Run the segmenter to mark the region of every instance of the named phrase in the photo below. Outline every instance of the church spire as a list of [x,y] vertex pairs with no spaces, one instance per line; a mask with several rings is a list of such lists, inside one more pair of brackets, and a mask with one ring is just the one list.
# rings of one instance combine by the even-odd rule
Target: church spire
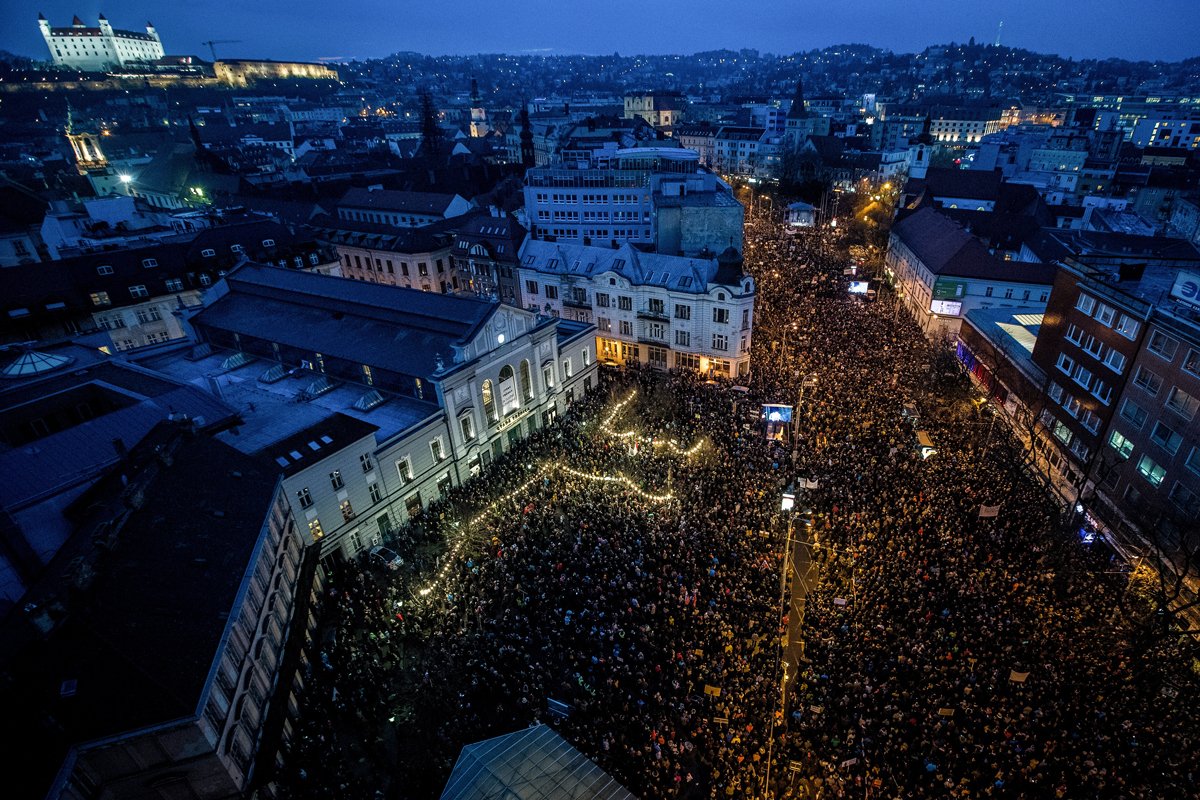
[[931,131],[931,114],[927,114],[924,120],[921,133],[916,137],[915,142],[918,144],[931,145],[933,141]]
[[798,78],[794,95],[791,106],[787,114],[788,118],[798,119],[807,117],[808,113],[805,102],[803,83],[802,79]]

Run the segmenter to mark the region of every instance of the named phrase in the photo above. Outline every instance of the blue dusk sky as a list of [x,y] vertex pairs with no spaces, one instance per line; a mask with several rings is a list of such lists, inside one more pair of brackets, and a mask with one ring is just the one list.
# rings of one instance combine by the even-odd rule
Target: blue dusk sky
[[197,0],[0,0],[0,49],[40,58],[48,55],[35,21],[39,10],[56,26],[68,26],[74,13],[91,26],[102,11],[116,27],[139,30],[148,19],[155,23],[168,54],[208,55],[203,40],[241,40],[219,46],[218,56],[306,60],[372,58],[400,51],[442,54],[495,53],[594,54],[689,53],[720,48],[754,48],[764,52],[789,53],[843,43],[864,43],[899,52],[916,52],[931,44],[969,40],[992,42],[1003,19],[1002,44],[1079,58],[1103,57],[1173,61],[1200,55],[1200,0],[827,0],[454,0]]

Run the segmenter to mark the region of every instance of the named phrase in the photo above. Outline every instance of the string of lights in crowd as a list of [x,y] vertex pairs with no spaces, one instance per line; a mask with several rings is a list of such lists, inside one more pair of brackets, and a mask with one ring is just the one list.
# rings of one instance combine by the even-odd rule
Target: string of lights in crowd
[[[664,503],[675,499],[671,493],[659,494],[643,491],[633,480],[619,473],[611,474],[586,473],[567,466],[564,462],[546,461],[541,464],[531,478],[507,494],[497,498],[466,524],[462,532],[457,536],[445,555],[445,562],[434,578],[425,586],[416,591],[421,598],[430,595],[440,582],[447,577],[464,545],[470,540],[470,532],[479,526],[499,507],[514,500],[531,486],[552,471],[557,475],[568,475],[589,481],[619,485],[650,503]],[[621,439],[626,439],[637,435],[636,431],[615,432],[612,428],[612,423],[625,407],[633,401],[638,393],[635,389],[623,400],[617,403],[600,424],[600,429],[605,433]],[[689,457],[702,449],[703,439],[686,449],[681,448],[673,441],[655,439],[651,437],[640,437],[640,441],[645,441],[656,447],[667,446],[680,456]]]
[[632,390],[626,398],[614,405],[613,409],[600,423],[600,430],[606,434],[618,439],[627,439],[636,437],[640,441],[649,444],[654,447],[664,447],[671,450],[677,455],[687,458],[697,453],[703,446],[703,438],[688,448],[682,448],[675,440],[661,439],[650,436],[640,435],[636,430],[616,431],[613,427],[613,422],[625,407],[635,399],[638,390]]
[[513,501],[532,485],[553,471],[556,476],[566,474],[589,481],[613,484],[619,484],[648,502],[661,503],[674,499],[673,494],[655,494],[643,491],[629,478],[619,473],[609,475],[588,473],[577,470],[561,462],[547,461],[542,463],[531,478],[511,492],[495,500],[469,522],[463,532],[457,536],[445,555],[445,562],[438,573],[430,583],[416,591],[420,597],[428,596],[442,580],[448,576],[463,546],[470,539],[469,532],[481,525],[492,512],[502,505]]

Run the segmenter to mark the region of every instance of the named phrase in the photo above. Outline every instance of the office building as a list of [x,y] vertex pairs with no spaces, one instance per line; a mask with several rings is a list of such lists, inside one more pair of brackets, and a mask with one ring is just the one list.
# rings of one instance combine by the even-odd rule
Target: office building
[[984,244],[951,219],[930,206],[906,215],[893,226],[885,259],[885,270],[895,284],[902,303],[928,337],[956,336],[965,313],[973,309],[1005,307],[1042,308],[1048,300],[1055,273],[1054,266],[1035,262],[1006,261],[993,256]]
[[591,160],[532,168],[526,175],[525,202],[532,238],[569,244],[616,246],[624,242],[666,254],[720,253],[731,246],[741,252],[744,210],[727,183],[699,165],[698,153],[676,147],[638,147],[617,150],[604,164]]

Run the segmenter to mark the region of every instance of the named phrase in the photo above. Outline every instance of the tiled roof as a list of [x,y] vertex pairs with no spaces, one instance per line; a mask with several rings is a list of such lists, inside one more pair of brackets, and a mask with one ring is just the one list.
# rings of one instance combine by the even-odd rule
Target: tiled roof
[[923,182],[924,186],[936,199],[949,198],[961,198],[996,201],[999,197],[1003,179],[1000,171],[978,170],[968,170],[944,168],[929,168]]

